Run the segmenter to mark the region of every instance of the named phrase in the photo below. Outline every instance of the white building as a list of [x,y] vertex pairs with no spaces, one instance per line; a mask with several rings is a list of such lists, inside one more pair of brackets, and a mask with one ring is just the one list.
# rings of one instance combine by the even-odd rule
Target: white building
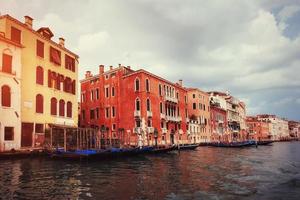
[[21,99],[21,93],[20,89],[21,83],[21,50],[22,46],[6,38],[3,33],[0,33],[0,98],[0,151],[7,151],[13,149],[19,149],[21,145],[21,121],[20,117]]

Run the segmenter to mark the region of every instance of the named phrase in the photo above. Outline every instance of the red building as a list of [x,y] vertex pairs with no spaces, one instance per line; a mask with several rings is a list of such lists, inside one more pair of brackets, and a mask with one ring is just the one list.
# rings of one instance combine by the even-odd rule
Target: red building
[[120,65],[115,69],[111,66],[108,71],[104,71],[104,65],[99,65],[99,74],[94,76],[88,71],[86,72],[85,79],[81,81],[81,111],[80,126],[85,127],[99,128],[102,138],[104,138],[105,144],[113,144],[118,141],[125,145],[152,145],[156,144],[161,145],[187,142],[187,92],[182,86],[182,82],[177,83],[173,83],[142,69],[135,71],[131,69]]
[[262,140],[270,139],[269,123],[264,121],[263,121],[257,119],[259,118],[251,116],[247,116],[246,121],[247,128],[249,136],[249,139],[254,139],[259,141]]
[[227,114],[226,110],[220,107],[220,105],[214,102],[211,102],[210,107],[210,111],[211,117],[210,115],[212,135],[211,140],[212,142],[221,141],[229,141],[230,138],[227,129],[228,131],[227,122]]

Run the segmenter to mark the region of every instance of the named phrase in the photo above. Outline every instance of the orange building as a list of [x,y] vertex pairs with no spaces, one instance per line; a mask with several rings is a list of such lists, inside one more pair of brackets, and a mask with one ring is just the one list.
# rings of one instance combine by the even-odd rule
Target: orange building
[[4,15],[0,17],[0,33],[15,43],[24,46],[21,50],[21,63],[22,67],[21,72],[21,115],[21,147],[29,147],[43,145],[46,130],[51,126],[62,126],[76,127],[78,121],[77,92],[78,60],[78,56],[66,48],[64,39],[60,38],[58,42],[53,41],[53,32],[47,27],[42,27],[36,30],[33,28],[33,20],[30,16],[25,16],[24,23],[8,15]]
[[160,145],[179,143],[187,143],[187,91],[182,87],[181,82],[175,83],[171,82],[144,70],[133,70],[129,67],[120,66],[117,68],[110,67],[108,71],[104,71],[104,65],[99,65],[99,74],[93,76],[89,71],[85,74],[85,79],[81,80],[81,116],[80,123],[82,127],[90,127],[99,128],[102,133],[103,144],[108,145],[117,143],[119,141],[125,145]]
[[252,139],[260,141],[262,140],[271,139],[271,137],[269,129],[269,123],[265,121],[258,120],[258,118],[253,116],[247,116],[246,121],[247,131],[249,135],[248,134],[249,139]]
[[199,143],[204,142],[210,142],[211,138],[210,116],[210,108],[209,97],[208,93],[207,93],[196,88],[189,88],[187,89],[188,93],[188,110],[190,122],[189,124],[189,128],[190,140],[193,142]]

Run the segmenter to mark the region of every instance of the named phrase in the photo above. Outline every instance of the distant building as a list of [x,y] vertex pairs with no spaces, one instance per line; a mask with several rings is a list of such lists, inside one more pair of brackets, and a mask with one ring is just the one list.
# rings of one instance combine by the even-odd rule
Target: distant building
[[291,138],[296,139],[298,139],[296,138],[300,139],[300,122],[294,121],[288,121],[289,129],[289,133]]
[[251,139],[260,141],[272,139],[269,131],[269,122],[258,120],[259,119],[255,116],[247,116],[246,120],[247,130],[247,131],[249,135],[249,139]]
[[211,100],[210,104],[211,124],[210,122],[212,133],[212,142],[219,142],[217,141],[229,142],[231,139],[229,133],[228,135],[227,116],[227,111],[223,108],[220,106],[219,102],[217,102],[213,100]]
[[136,71],[128,67],[120,66],[117,68],[110,67],[106,72],[103,65],[99,65],[99,74],[93,75],[87,70],[85,77],[81,82],[81,116],[80,123],[82,127],[88,127],[99,128],[102,134],[102,138],[106,138],[106,145],[119,141],[126,145],[144,145],[184,143],[188,143],[187,130],[188,126],[187,93],[186,89],[182,86],[182,82],[177,83],[173,83],[147,71],[141,69]]
[[0,97],[1,95],[0,104],[0,151],[7,151],[13,149],[19,149],[21,145],[21,116],[20,118],[21,110],[21,66],[21,53],[23,46],[5,37],[6,34],[0,33]]
[[57,43],[52,40],[53,34],[51,30],[47,27],[42,27],[36,30],[33,27],[33,20],[30,16],[25,16],[25,21],[21,22],[14,18],[8,15],[0,16],[0,33],[13,42],[21,46],[25,46],[21,50],[21,64],[22,68],[21,79],[21,110],[20,114],[21,120],[21,147],[30,147],[43,145],[46,129],[52,126],[58,126],[77,127],[78,108],[77,105],[77,94],[78,56],[65,47],[65,40],[61,37]]
[[209,95],[205,92],[195,88],[188,88],[188,110],[190,122],[189,125],[190,140],[195,143],[204,142],[210,142],[211,138],[210,116],[210,110]]

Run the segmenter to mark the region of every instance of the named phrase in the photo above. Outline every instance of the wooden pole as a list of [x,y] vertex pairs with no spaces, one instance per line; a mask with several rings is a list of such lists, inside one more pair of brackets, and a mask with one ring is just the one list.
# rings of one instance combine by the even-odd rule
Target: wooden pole
[[50,148],[52,151],[53,145],[52,147],[53,143],[53,138],[52,133],[53,135],[52,130],[52,126],[50,129]]
[[68,150],[67,149],[67,137],[65,136],[67,136],[66,132],[66,128],[64,128],[64,151]]
[[77,127],[76,132],[76,147],[77,151],[79,148],[79,140],[78,131],[79,129]]

